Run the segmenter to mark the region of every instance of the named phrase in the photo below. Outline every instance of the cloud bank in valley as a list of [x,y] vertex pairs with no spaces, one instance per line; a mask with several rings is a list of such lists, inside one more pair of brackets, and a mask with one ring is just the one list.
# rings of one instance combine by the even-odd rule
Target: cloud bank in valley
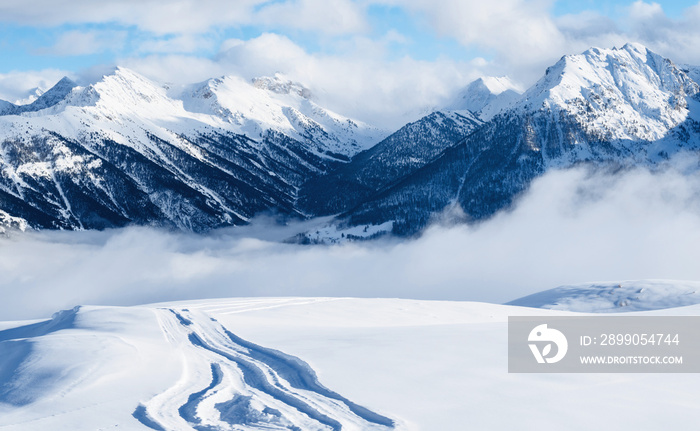
[[284,244],[269,239],[286,237],[301,227],[276,228],[260,224],[250,227],[225,229],[201,236],[136,227],[103,232],[48,232],[17,234],[0,240],[0,320],[46,317],[56,310],[80,304],[102,304],[125,305],[195,298],[246,296],[341,296],[468,300],[502,303],[531,293],[566,284],[635,279],[671,279],[700,280],[697,251],[700,240],[700,179],[670,170],[658,174],[638,169],[618,176],[576,169],[551,173],[535,181],[527,194],[521,198],[515,208],[477,226],[434,226],[418,239],[407,241],[383,241],[332,246],[307,246]]

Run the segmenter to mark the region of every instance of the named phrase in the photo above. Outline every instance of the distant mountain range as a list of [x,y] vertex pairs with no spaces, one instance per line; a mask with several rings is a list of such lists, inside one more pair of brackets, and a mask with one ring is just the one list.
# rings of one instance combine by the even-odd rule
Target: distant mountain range
[[439,213],[460,206],[468,220],[482,220],[511,205],[535,178],[552,169],[566,168],[583,163],[618,166],[655,166],[684,151],[700,150],[700,67],[679,66],[639,45],[630,44],[618,49],[595,49],[562,58],[533,86],[521,94],[507,78],[483,78],[472,83],[442,108],[392,133],[337,114],[316,104],[310,90],[279,75],[247,81],[228,76],[185,87],[163,87],[123,67],[84,88],[66,78],[25,106],[0,101],[0,226],[64,229],[99,229],[137,223],[199,231],[245,223],[261,211],[301,218],[333,214],[336,226],[385,225],[401,236],[417,233]]
[[[392,220],[395,233],[412,234],[425,226],[437,212],[459,204],[471,221],[483,219],[508,206],[534,179],[549,170],[565,168],[584,163],[622,167],[658,165],[679,152],[700,150],[700,88],[684,69],[639,45],[628,44],[619,49],[591,49],[579,55],[566,56],[547,70],[545,75],[512,104],[413,173],[376,190],[372,197],[337,209],[343,212],[342,218],[351,224],[379,223]],[[361,161],[360,154],[350,164]]]
[[289,216],[303,216],[296,208],[297,189],[311,178],[326,173],[385,136],[386,132],[336,114],[317,105],[311,100],[309,91],[278,76],[248,82],[232,77],[225,77],[182,88],[165,88],[127,69],[119,68],[93,85],[82,87],[65,78],[29,105],[0,104],[0,219],[12,225],[64,229],[98,229],[135,223],[169,226],[196,231],[244,223],[257,213],[270,211]]

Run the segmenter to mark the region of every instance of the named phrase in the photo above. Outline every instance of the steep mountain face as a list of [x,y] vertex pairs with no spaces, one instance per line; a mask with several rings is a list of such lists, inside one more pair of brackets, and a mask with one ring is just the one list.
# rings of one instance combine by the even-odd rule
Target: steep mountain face
[[457,144],[494,115],[514,103],[520,95],[515,86],[507,77],[498,78],[486,77],[475,81],[465,88],[445,107],[405,126],[375,146],[356,155],[350,163],[340,166],[329,174],[312,179],[301,188],[299,205],[308,214],[327,215],[347,211],[384,192],[431,162],[444,151]]
[[518,100],[514,106],[477,129],[459,144],[448,149],[433,161],[345,214],[351,224],[377,224],[393,220],[395,233],[411,235],[426,225],[435,213],[459,204],[470,219],[479,220],[509,206],[534,178],[553,168],[564,168],[580,163],[621,166],[642,165],[653,166],[680,152],[700,150],[700,88],[687,74],[671,62],[638,45],[627,45],[620,49],[603,50],[594,48],[579,55],[566,56],[548,70],[544,77]]
[[477,127],[484,123],[469,111],[437,111],[415,122],[408,124],[373,147],[356,155],[350,163],[340,166],[329,174],[314,178],[306,183],[300,191],[300,206],[308,213],[320,215],[333,214],[348,210],[385,189],[434,160],[440,153],[462,140]]
[[[294,133],[262,123],[253,137],[242,135],[239,125],[220,115],[189,111],[185,106],[203,106],[213,98],[205,93],[191,95],[185,102],[169,97],[165,89],[128,69],[119,68],[96,84],[82,88],[65,79],[30,105],[11,108],[0,117],[0,207],[7,216],[25,220],[31,226],[41,228],[87,229],[119,226],[131,223],[165,225],[196,231],[243,223],[260,211],[272,211],[285,215],[300,215],[295,207],[297,188],[305,181],[326,171],[354,153],[362,140],[354,131],[367,126],[340,117],[308,102],[317,118],[332,118],[344,127],[342,134],[326,125],[319,133],[333,137],[313,145],[300,139],[302,126]],[[232,114],[239,100],[231,96],[218,106]],[[250,85],[248,91],[269,92]],[[328,150],[331,140],[338,155]],[[286,109],[279,102],[274,108]],[[303,99],[303,94],[288,97]]]
[[700,66],[683,65],[681,68],[694,82],[700,84]]

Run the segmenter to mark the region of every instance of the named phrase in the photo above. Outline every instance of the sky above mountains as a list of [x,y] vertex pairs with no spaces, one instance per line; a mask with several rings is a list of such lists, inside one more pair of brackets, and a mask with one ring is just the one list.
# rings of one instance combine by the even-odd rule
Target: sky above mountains
[[0,3],[0,98],[16,101],[30,98],[37,87],[47,89],[65,74],[83,83],[93,82],[117,63],[163,82],[180,83],[201,81],[214,76],[233,74],[249,78],[281,72],[311,88],[319,102],[343,114],[395,126],[440,103],[477,77],[507,75],[525,89],[563,55],[580,52],[591,46],[610,47],[636,41],[679,63],[700,64],[700,4],[694,1],[601,1],[507,0],[492,2],[465,0],[177,0],[103,0],[39,0],[31,2],[11,0]]

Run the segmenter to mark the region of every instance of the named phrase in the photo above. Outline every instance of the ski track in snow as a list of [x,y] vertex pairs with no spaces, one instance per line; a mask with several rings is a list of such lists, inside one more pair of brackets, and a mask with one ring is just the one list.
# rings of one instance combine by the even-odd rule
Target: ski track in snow
[[[310,366],[296,357],[243,340],[232,333],[208,314],[190,307],[186,309],[160,308],[155,310],[165,336],[181,353],[184,365],[182,377],[175,385],[138,406],[132,415],[148,428],[158,430],[299,430],[387,430],[395,428],[393,420],[358,405],[323,386]],[[248,311],[260,305],[252,301],[245,306]],[[290,305],[288,300],[265,308]],[[208,304],[204,303],[199,306],[205,309]]]
[[246,300],[236,299],[229,302],[217,301],[212,303],[204,302],[188,306],[188,309],[199,309],[208,312],[220,314],[224,315],[272,309],[290,306],[312,304],[316,303],[341,300],[343,298],[265,298],[261,299],[250,299]]

